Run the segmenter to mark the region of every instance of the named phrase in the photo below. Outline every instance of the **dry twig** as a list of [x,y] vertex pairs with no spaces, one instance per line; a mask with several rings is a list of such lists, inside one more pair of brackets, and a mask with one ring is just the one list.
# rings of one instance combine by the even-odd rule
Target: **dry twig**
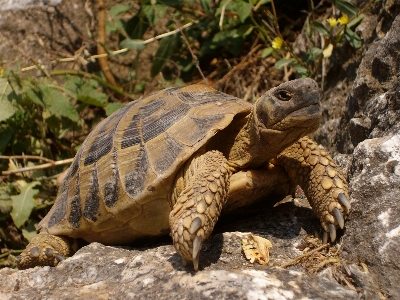
[[191,54],[194,61],[195,61],[196,67],[198,70],[203,79],[207,86],[208,84],[209,86],[207,78],[205,77],[203,72],[202,71],[200,67],[199,61],[197,57],[194,53],[182,29],[182,28],[178,22],[176,21],[177,26],[180,31],[181,35],[185,42],[188,47],[189,50]]
[[327,243],[311,251],[299,256],[292,260],[281,265],[280,267],[283,268],[287,267],[287,266],[295,264],[302,259],[306,257],[308,257],[317,252],[325,248],[329,247],[329,244]]
[[[191,26],[197,22],[191,22],[184,25],[180,28],[169,32],[164,33],[146,40],[141,43],[145,45],[165,37],[168,36],[175,34],[180,31]],[[117,50],[113,51],[109,51],[109,53],[104,53],[85,57],[85,59],[90,60],[98,59],[109,56],[109,54],[114,55],[124,53],[129,51],[131,49],[125,48],[124,48]],[[51,61],[51,63],[64,62],[75,62],[77,59],[75,55],[72,57],[70,57],[58,59]],[[21,69],[22,73],[33,69],[39,68],[38,65],[33,65]]]
[[25,172],[28,171],[36,170],[40,169],[44,169],[60,165],[63,165],[72,163],[73,159],[74,158],[71,158],[69,159],[62,160],[58,161],[53,161],[45,164],[22,168],[14,170],[2,171],[3,176],[4,175],[8,175]]
[[[105,26],[106,22],[106,13],[104,0],[99,0],[98,3],[99,8],[98,9],[98,39],[97,50],[98,54],[105,54],[106,52],[104,48],[104,47],[106,40]],[[113,75],[110,70],[107,59],[106,57],[99,57],[98,61],[103,74],[108,82],[115,86],[119,86],[118,85]]]

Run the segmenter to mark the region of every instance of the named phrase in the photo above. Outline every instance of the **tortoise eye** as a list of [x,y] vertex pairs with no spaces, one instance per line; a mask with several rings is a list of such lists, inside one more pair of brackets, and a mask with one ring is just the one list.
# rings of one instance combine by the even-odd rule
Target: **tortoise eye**
[[280,91],[276,94],[277,98],[283,101],[288,101],[292,98],[292,94],[287,91],[281,90],[283,91]]

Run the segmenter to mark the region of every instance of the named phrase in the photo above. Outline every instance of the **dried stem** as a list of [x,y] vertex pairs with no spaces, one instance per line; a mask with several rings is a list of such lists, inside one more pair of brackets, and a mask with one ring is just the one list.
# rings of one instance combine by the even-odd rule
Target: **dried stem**
[[228,0],[223,6],[221,11],[221,15],[219,23],[219,27],[222,32],[223,29],[223,23],[225,12],[225,10],[227,6],[232,0]]
[[[187,28],[193,25],[196,22],[191,22],[184,25],[180,28],[172,31],[161,34],[152,38],[146,40],[141,43],[145,45],[162,38],[175,34],[183,29]],[[98,59],[109,56],[110,54],[113,55],[124,53],[129,51],[131,49],[125,48],[124,48],[117,50],[113,51],[109,51],[109,53],[104,53],[90,56],[85,58],[85,59],[90,60]],[[74,62],[77,60],[76,56],[72,57],[58,59],[51,61],[51,63],[64,62]],[[20,69],[23,72],[38,68],[37,64]]]
[[[98,0],[98,37],[97,52],[99,55],[103,54],[107,53],[106,52],[103,46],[106,42],[105,24],[106,22],[106,12],[105,7],[104,0]],[[99,57],[98,61],[103,74],[108,82],[115,86],[119,86],[118,85],[113,75],[110,70],[107,59],[106,57]]]
[[21,173],[23,172],[41,169],[44,169],[60,165],[63,165],[72,163],[73,159],[74,158],[69,158],[71,159],[67,159],[59,161],[53,161],[45,164],[29,167],[22,168],[14,170],[2,171],[2,174],[5,175],[9,175],[17,173]]
[[233,73],[245,63],[253,54],[255,52],[263,45],[259,44],[253,48],[240,62],[240,63],[235,66],[226,74],[223,77],[213,84],[213,86],[217,86],[225,83],[226,80],[229,79],[232,74]]
[[296,263],[303,258],[307,257],[325,248],[329,247],[329,243],[327,243],[311,251],[299,256],[292,260],[288,262],[287,262],[280,266],[282,268],[284,268],[288,266]]
[[47,161],[47,162],[51,163],[55,162],[53,160],[43,157],[39,156],[27,155],[22,155],[6,156],[0,155],[0,159],[31,159]]
[[178,22],[176,20],[176,23],[180,32],[182,37],[187,45],[190,52],[194,61],[195,61],[196,67],[198,70],[203,79],[207,86],[208,85],[208,80],[204,75],[200,67],[199,61],[197,57],[194,53],[182,29],[182,28]]

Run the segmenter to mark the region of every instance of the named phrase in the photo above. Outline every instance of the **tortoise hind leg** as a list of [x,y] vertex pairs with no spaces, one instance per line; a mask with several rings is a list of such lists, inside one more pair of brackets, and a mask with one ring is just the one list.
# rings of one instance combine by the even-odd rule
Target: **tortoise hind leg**
[[194,270],[198,270],[199,257],[200,251],[203,241],[209,237],[219,216],[228,194],[230,173],[226,158],[219,151],[210,151],[191,160],[190,164],[185,173],[184,188],[177,198],[169,217],[170,221],[171,234],[175,248],[181,256],[184,266],[189,261],[193,261]]
[[60,261],[64,260],[66,256],[73,254],[73,248],[75,248],[74,242],[69,238],[61,236],[57,236],[53,235],[43,232],[42,232],[33,238],[26,248],[20,255],[17,259],[17,264],[19,269],[24,269],[31,268],[37,266],[56,266]]

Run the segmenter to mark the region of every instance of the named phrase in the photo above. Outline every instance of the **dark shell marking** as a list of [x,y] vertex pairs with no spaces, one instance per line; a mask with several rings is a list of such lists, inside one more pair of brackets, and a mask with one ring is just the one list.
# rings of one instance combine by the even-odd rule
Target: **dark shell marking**
[[[154,201],[165,201],[171,189],[174,175],[183,163],[218,131],[229,125],[235,115],[239,113],[249,113],[251,105],[237,98],[221,93],[202,85],[195,85],[187,87],[167,89],[140,99],[129,104],[98,124],[90,134],[78,152],[67,175],[55,204],[52,209],[39,225],[39,230],[46,230],[53,234],[65,235],[90,239],[90,235],[104,235],[99,241],[108,241],[113,239],[107,237],[106,231],[119,226],[123,228],[133,228],[136,221],[151,225],[152,217],[157,224],[157,208],[164,205]],[[168,216],[163,211],[158,213]],[[168,220],[164,223],[168,226]]]

